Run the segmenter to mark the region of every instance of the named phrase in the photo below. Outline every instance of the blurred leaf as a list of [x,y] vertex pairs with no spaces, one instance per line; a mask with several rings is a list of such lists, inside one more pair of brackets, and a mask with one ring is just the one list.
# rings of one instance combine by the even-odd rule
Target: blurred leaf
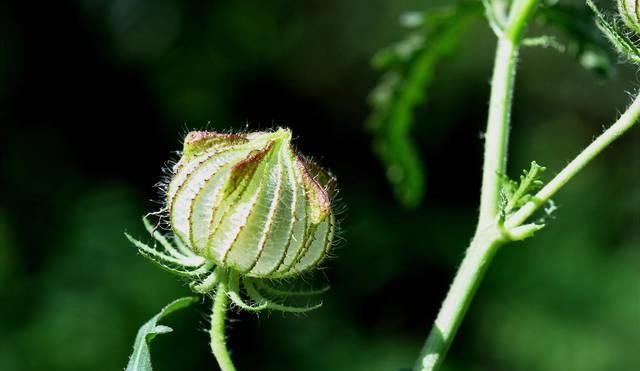
[[126,371],[152,371],[149,344],[157,335],[171,332],[172,328],[162,325],[157,325],[158,321],[174,311],[185,308],[198,300],[194,297],[184,297],[171,302],[166,306],[156,315],[141,327],[137,334],[134,346],[134,350],[129,360]]
[[558,4],[559,0],[543,0],[542,3],[542,5],[547,7],[554,6]]
[[419,103],[424,103],[427,97],[425,91],[433,80],[437,64],[444,58],[452,55],[456,48],[461,34],[469,20],[483,13],[481,4],[474,2],[459,5],[420,16],[411,12],[411,22],[403,21],[410,26],[421,25],[400,42],[378,52],[372,60],[375,68],[384,72],[378,84],[369,95],[369,103],[372,108],[367,124],[372,133],[374,149],[386,166],[388,179],[392,183],[396,196],[406,207],[415,208],[421,203],[425,186],[425,176],[422,163],[415,145],[410,138],[410,133],[414,120],[414,109]]
[[557,4],[553,6],[542,7],[538,13],[538,18],[543,24],[553,26],[569,38],[567,50],[577,58],[583,67],[594,72],[599,75],[605,77],[612,77],[615,73],[616,56],[612,51],[605,39],[594,25],[594,16],[583,6],[574,6],[561,4]]

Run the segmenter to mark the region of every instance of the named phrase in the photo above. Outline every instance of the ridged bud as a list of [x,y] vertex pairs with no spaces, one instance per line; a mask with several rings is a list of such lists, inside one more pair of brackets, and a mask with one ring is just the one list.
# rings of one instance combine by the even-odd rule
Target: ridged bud
[[640,0],[618,0],[618,10],[622,19],[628,28],[635,32],[640,34]]
[[335,218],[330,195],[334,179],[312,162],[297,154],[291,147],[291,132],[285,128],[270,132],[259,132],[243,134],[226,134],[198,131],[189,133],[185,138],[182,157],[173,170],[173,174],[167,189],[167,207],[173,231],[191,250],[224,268],[228,268],[251,277],[279,278],[293,276],[317,266],[327,256],[332,244],[335,227]]

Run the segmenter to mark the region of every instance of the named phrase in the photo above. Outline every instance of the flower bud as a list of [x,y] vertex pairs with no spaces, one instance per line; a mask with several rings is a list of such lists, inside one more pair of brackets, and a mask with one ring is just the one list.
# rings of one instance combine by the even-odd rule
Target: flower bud
[[640,33],[640,0],[618,0],[618,10],[626,26],[636,33]]
[[167,207],[173,231],[191,250],[222,267],[231,269],[251,277],[278,278],[292,276],[317,266],[328,253],[332,244],[335,227],[335,218],[331,203],[330,194],[334,179],[312,162],[297,154],[291,147],[291,132],[285,128],[272,132],[261,132],[242,134],[227,134],[197,131],[189,133],[185,138],[182,158],[175,166],[167,191]]

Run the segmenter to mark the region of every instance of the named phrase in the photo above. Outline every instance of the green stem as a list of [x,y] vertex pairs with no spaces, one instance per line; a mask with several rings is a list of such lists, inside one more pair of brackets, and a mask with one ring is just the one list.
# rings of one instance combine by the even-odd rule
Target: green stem
[[477,230],[440,310],[429,336],[422,349],[414,371],[436,371],[442,363],[451,344],[459,326],[488,266],[499,246],[507,242],[495,226],[499,212],[500,188],[500,178],[506,169],[510,118],[519,47],[525,27],[539,0],[514,0],[509,15],[507,23],[499,39],[496,51],[494,70],[491,85],[492,86],[485,143],[479,222]]
[[220,367],[221,371],[236,371],[232,361],[226,344],[225,329],[226,314],[229,302],[226,290],[226,285],[223,280],[218,286],[215,296],[212,310],[210,336],[211,341],[210,345],[213,353]]
[[476,236],[470,245],[439,312],[428,338],[423,347],[415,370],[425,371],[437,370],[441,365],[471,301],[496,251],[504,242],[494,233],[487,231]]
[[487,127],[485,135],[485,146],[481,193],[479,223],[480,227],[493,223],[499,211],[499,206],[501,183],[500,175],[506,173],[508,143],[513,94],[519,47],[525,27],[539,0],[515,0],[511,8],[508,21],[503,34],[498,41],[491,84],[492,88],[490,99]]
[[505,221],[505,227],[509,229],[517,227],[524,223],[529,217],[543,205],[571,179],[578,173],[592,160],[601,152],[615,140],[636,124],[640,118],[640,93],[621,117],[588,146],[559,173],[538,192],[533,198],[533,200],[524,205],[515,213]]
[[485,148],[482,181],[479,222],[480,226],[492,223],[498,213],[500,190],[500,179],[499,174],[504,174],[506,167],[510,116],[518,51],[518,45],[509,39],[503,38],[498,41],[496,51],[487,127],[485,135]]
[[511,8],[509,16],[508,24],[505,29],[505,37],[519,43],[521,41],[523,33],[527,25],[529,20],[533,14],[535,9],[539,2],[539,0],[515,0]]
[[[483,230],[478,229],[443,304],[430,334],[421,353],[419,361],[415,369],[423,371],[430,370],[436,370],[441,364],[470,303],[489,264],[498,248],[507,242],[504,235],[493,226]],[[593,159],[608,146],[632,127],[640,120],[640,93],[623,115],[610,127],[587,147],[573,160],[552,180],[538,192],[533,201],[526,204],[505,221],[505,226],[508,230],[520,227],[529,217]]]

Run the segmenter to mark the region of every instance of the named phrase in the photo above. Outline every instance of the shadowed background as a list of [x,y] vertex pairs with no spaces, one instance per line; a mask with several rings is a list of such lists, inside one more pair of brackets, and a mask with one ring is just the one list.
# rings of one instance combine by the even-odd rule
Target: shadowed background
[[[485,123],[494,38],[484,21],[475,21],[465,33],[457,56],[440,64],[426,104],[417,109],[413,137],[427,172],[426,196],[417,210],[406,210],[395,198],[364,125],[370,109],[365,102],[379,75],[369,66],[373,53],[405,35],[397,20],[406,11],[428,9],[445,1],[270,1],[85,0],[59,3],[4,2],[0,7],[0,125],[0,370],[115,370],[124,368],[138,327],[172,299],[190,294],[185,283],[147,263],[124,238],[123,231],[145,238],[140,216],[159,207],[155,185],[189,129],[256,130],[285,126],[292,128],[297,148],[333,171],[339,179],[343,222],[339,246],[312,283],[331,282],[332,290],[323,296],[324,308],[303,316],[232,314],[228,333],[234,360],[240,370],[389,371],[412,366],[468,243],[476,221],[481,169],[482,133]],[[640,171],[640,130],[635,128],[590,165],[555,198],[559,210],[535,239],[505,246],[498,254],[454,342],[445,370],[499,371],[504,370],[640,370]],[[619,64],[615,76],[606,80],[582,68],[571,55],[550,49],[530,48],[523,50],[516,90],[509,170],[514,177],[533,159],[548,167],[547,179],[558,171],[623,110],[638,82],[636,70]],[[164,320],[176,332],[156,338],[151,349],[156,370],[217,369],[206,338],[208,300]]]

